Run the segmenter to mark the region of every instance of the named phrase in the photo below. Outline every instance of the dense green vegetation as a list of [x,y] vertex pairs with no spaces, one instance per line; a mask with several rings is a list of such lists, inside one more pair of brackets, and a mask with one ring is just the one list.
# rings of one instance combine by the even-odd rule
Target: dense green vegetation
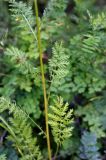
[[0,3],[0,84],[0,160],[67,160],[106,160],[106,4],[105,0],[38,0],[1,0]]

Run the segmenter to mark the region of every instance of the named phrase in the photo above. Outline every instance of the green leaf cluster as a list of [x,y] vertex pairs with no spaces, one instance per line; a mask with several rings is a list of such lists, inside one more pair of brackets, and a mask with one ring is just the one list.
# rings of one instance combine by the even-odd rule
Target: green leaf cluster
[[81,117],[82,115],[84,123],[88,123],[88,126],[91,132],[95,134],[97,138],[105,137],[106,133],[105,134],[106,127],[105,123],[103,122],[105,122],[106,110],[106,94],[104,91],[104,93],[101,97],[97,97],[97,99],[96,99],[92,102],[91,102],[88,104],[83,108],[79,107],[75,112],[76,115]]
[[[4,119],[1,115],[0,118],[1,121],[0,126],[2,127],[8,131],[10,135],[7,138],[8,140],[13,142],[13,146],[14,146],[21,156],[22,158],[20,159],[25,160],[25,159],[28,160],[36,159],[38,160],[42,159],[41,153],[38,146],[37,145],[37,139],[32,137],[32,130],[30,126],[30,123],[28,123],[28,116],[19,108],[14,104],[16,103],[12,103],[8,100],[2,97],[0,99],[0,113],[4,112],[5,110],[9,110],[9,114],[10,114],[8,121],[8,122],[4,120]],[[13,117],[10,115],[13,114]]]
[[79,149],[79,156],[81,159],[92,160],[100,160],[101,158],[99,152],[98,153],[99,147],[97,145],[97,139],[95,135],[91,133],[87,132],[84,132],[81,138],[81,145]]
[[[76,0],[72,1],[64,0],[49,0],[45,3],[43,0],[38,2],[46,5],[46,6],[42,15],[39,16],[42,48],[42,59],[44,63],[44,72],[46,80],[46,85],[49,110],[49,123],[51,127],[50,139],[54,138],[51,142],[52,150],[52,154],[54,157],[56,151],[55,142],[57,145],[57,152],[60,159],[64,159],[68,156],[68,159],[75,160],[85,159],[92,160],[98,160],[104,157],[105,152],[104,141],[106,134],[106,90],[106,20],[105,6],[99,7],[96,0]],[[9,3],[9,9],[12,14],[12,19],[10,23],[10,27],[8,33],[4,26],[3,35],[0,41],[0,66],[1,70],[0,77],[0,96],[6,97],[0,99],[0,115],[1,121],[0,136],[2,136],[3,128],[9,132],[3,140],[2,147],[5,146],[5,142],[12,142],[12,146],[14,147],[19,158],[24,160],[42,159],[47,159],[47,153],[44,140],[35,135],[35,131],[38,133],[36,126],[40,129],[38,123],[44,128],[43,96],[41,80],[41,73],[39,61],[37,34],[36,19],[33,12],[34,7],[32,1],[28,2],[22,1],[7,0]],[[43,158],[42,158],[40,150],[37,144],[38,142],[43,154]],[[77,102],[76,97],[84,97]],[[1,22],[2,21],[4,13],[0,18]],[[35,120],[34,124],[30,123],[34,119]],[[10,102],[15,101],[17,105]],[[8,96],[9,100],[4,99]],[[98,146],[99,141],[100,151]],[[60,145],[62,149],[58,148]],[[8,160],[9,156],[6,154]],[[86,129],[89,132],[85,132]],[[10,148],[11,156],[12,152]],[[0,8],[2,10],[1,5]]]
[[54,138],[54,139],[58,146],[61,146],[64,141],[65,140],[71,137],[73,128],[72,125],[73,121],[72,116],[73,111],[71,108],[69,111],[68,104],[69,103],[64,104],[63,101],[64,100],[60,97],[58,97],[53,106],[50,107],[50,111],[51,110],[49,114],[49,124],[51,125],[52,131]]
[[6,156],[4,155],[0,155],[0,160],[6,160]]
[[59,86],[61,86],[65,77],[67,77],[67,76],[69,72],[68,68],[69,64],[69,55],[67,53],[66,47],[65,49],[62,42],[59,43],[55,43],[55,44],[52,50],[53,54],[51,59],[49,61],[49,66],[50,80],[51,82],[50,87],[50,91],[54,91],[52,90],[56,91],[57,90]]

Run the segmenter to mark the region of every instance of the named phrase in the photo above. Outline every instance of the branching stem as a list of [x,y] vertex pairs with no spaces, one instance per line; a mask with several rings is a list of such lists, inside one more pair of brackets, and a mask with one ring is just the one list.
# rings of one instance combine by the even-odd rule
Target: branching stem
[[29,116],[26,112],[21,109],[22,108],[18,106],[19,108],[23,113],[24,114],[29,118],[27,119],[30,119],[33,124],[40,130],[43,135],[44,133],[45,138],[46,136],[46,134],[40,126]]

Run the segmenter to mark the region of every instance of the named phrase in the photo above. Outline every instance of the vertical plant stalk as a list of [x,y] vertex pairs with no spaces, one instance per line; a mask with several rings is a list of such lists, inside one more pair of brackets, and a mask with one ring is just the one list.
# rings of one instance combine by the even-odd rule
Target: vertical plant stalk
[[41,73],[42,79],[42,84],[44,97],[44,101],[45,115],[46,132],[46,136],[47,142],[48,152],[49,160],[51,160],[51,154],[50,139],[49,131],[48,120],[48,103],[46,89],[46,82],[44,72],[44,66],[42,58],[42,50],[41,39],[40,24],[38,12],[38,9],[37,0],[34,0],[35,9],[36,15],[37,31],[38,48],[39,52],[40,60]]
[[57,143],[57,147],[56,152],[54,158],[54,160],[56,160],[57,155],[59,150],[59,145]]

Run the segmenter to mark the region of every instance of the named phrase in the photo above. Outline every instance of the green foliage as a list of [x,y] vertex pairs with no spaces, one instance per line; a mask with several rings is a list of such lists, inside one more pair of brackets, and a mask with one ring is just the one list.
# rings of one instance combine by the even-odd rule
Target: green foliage
[[76,150],[78,150],[80,144],[80,140],[78,136],[74,134],[76,134],[73,130],[73,134],[71,138],[67,139],[64,141],[61,149],[60,152],[61,157],[64,159],[68,156],[70,156],[76,154]]
[[[88,90],[89,95],[90,94],[100,91],[104,88],[106,83],[106,79],[104,77],[104,72],[101,72],[103,62],[104,64],[105,62],[105,56],[102,51],[102,48],[100,51],[100,45],[102,40],[101,37],[95,35],[86,34],[88,35],[77,35],[73,37],[70,42],[70,48],[69,53],[71,49],[70,57],[71,73],[71,78],[73,78],[73,80],[71,83],[71,87],[73,92],[77,92],[82,93],[86,91],[84,90]],[[79,73],[80,71],[80,75]]]
[[[18,95],[17,98],[17,104],[22,107],[25,112],[30,115],[31,114],[33,114],[34,119],[39,119],[41,115],[41,111],[39,107],[39,103],[38,99],[39,99],[40,94],[38,91],[39,95],[35,95],[37,94],[33,91],[22,95]],[[36,90],[37,92],[37,89]]]
[[69,109],[68,107],[68,103],[64,104],[63,101],[64,100],[60,97],[58,97],[53,106],[50,107],[51,112],[49,114],[49,124],[51,125],[52,131],[55,141],[59,147],[60,146],[61,146],[64,141],[65,140],[71,137],[73,128],[72,125],[73,122],[72,115],[73,110],[72,109],[68,110]]
[[67,50],[63,47],[63,43],[61,41],[60,45],[59,43],[55,43],[55,46],[53,48],[53,55],[51,59],[49,61],[49,69],[51,84],[50,83],[51,87],[50,85],[50,91],[54,91],[52,90],[56,91],[57,90],[59,86],[61,86],[62,83],[64,78],[66,77],[69,72],[68,70],[69,62],[69,56],[67,54]]
[[50,0],[48,3],[47,9],[46,7],[44,14],[44,17],[47,18],[51,19],[51,20],[59,18],[63,15],[60,14],[64,14],[64,9],[65,11],[68,1],[66,0],[67,1],[61,0],[63,1],[57,0]]
[[[67,6],[68,2],[68,0],[64,1],[65,0],[49,0],[43,14],[43,16],[41,20],[41,25],[42,39],[43,49],[46,50],[48,46],[52,45],[55,42],[53,41],[57,41],[61,39],[62,40],[64,36],[63,37],[63,32],[65,32],[66,26],[65,22],[66,23],[67,23],[66,20],[66,15],[65,10]],[[67,26],[68,28],[68,25]]]
[[87,11],[88,9],[92,7],[92,6],[96,0],[87,1],[83,0],[74,0],[76,4],[76,9],[79,14],[83,14],[82,13]]
[[17,153],[17,151],[12,147],[12,143],[8,141],[6,142],[0,146],[0,155],[3,155],[1,154],[6,155],[6,160],[19,160]]
[[[41,93],[39,95],[35,96],[35,92],[33,88],[33,86],[36,86],[36,89],[37,91],[39,87],[41,90],[41,83],[40,76],[41,78],[40,72],[40,68],[39,66],[37,67],[34,66],[34,62],[29,58],[28,53],[26,53],[22,51],[15,47],[10,47],[12,48],[8,48],[5,52],[5,56],[6,55],[8,59],[7,60],[9,66],[11,63],[11,68],[15,68],[14,69],[13,71],[9,71],[12,72],[8,76],[4,78],[3,83],[5,86],[6,87],[2,88],[0,92],[5,96],[13,96],[14,93],[17,92],[17,88],[21,89],[20,90],[20,94],[24,96],[17,95],[16,98],[17,100],[20,99],[18,104],[22,106],[25,111],[26,111],[26,109],[28,114],[32,114],[32,112],[35,116],[36,109],[34,108],[37,108],[37,112],[38,110],[40,114],[40,108],[38,107],[39,103],[38,100]],[[26,99],[26,105],[24,101],[24,100]]]
[[93,103],[90,102],[90,103],[83,108],[79,107],[76,111],[75,113],[76,115],[81,117],[82,115],[83,117],[83,121],[88,123],[88,124],[90,131],[96,135],[96,137],[100,138],[101,137],[105,137],[106,133],[105,134],[106,127],[105,123],[103,122],[105,122],[106,112],[106,94],[104,91],[104,95],[101,97],[99,97],[93,101]]
[[0,160],[6,160],[6,156],[4,155],[0,155]]
[[28,64],[27,55],[26,54],[17,48],[13,47],[10,48],[8,48],[5,53],[5,54],[9,56],[10,59],[11,57],[11,62],[16,65],[14,66],[19,69],[18,70],[25,74],[28,74],[26,73],[31,72],[32,65],[31,67],[30,61]]
[[22,28],[31,32],[35,35],[35,34],[32,28],[34,26],[35,22],[33,15],[32,7],[27,5],[21,1],[19,2],[17,2],[13,0],[14,1],[9,1],[11,2],[10,4],[12,15],[12,16],[15,20],[17,23],[18,21],[17,25]]
[[99,147],[97,145],[97,139],[95,135],[91,133],[87,132],[83,132],[85,133],[82,135],[81,141],[81,145],[79,149],[79,156],[81,159],[92,160],[100,160],[101,159],[99,153],[98,154]]
[[106,29],[106,13],[103,12],[97,15],[98,16],[93,16],[89,14],[90,18],[90,22],[94,31],[104,29]]
[[13,103],[12,103],[8,100],[4,99],[6,98],[1,97],[0,100],[0,113],[4,112],[5,110],[9,110],[9,114],[13,114],[13,117],[10,116],[8,122],[9,120],[9,123],[7,122],[1,117],[0,118],[2,122],[0,125],[6,129],[9,133],[10,135],[6,138],[9,138],[7,139],[13,142],[13,146],[17,149],[22,158],[20,159],[25,160],[30,160],[35,159],[39,160],[42,159],[41,152],[40,154],[39,147],[37,145],[37,139],[32,137],[32,131],[30,125],[30,123],[28,123],[28,118],[24,112],[20,109]]
[[7,34],[8,30],[7,31],[7,26],[9,22],[9,17],[7,7],[3,2],[3,0],[1,0],[0,3],[0,11],[1,9],[0,19],[1,23],[0,24],[0,31],[1,29],[0,34],[0,46],[7,44],[6,43]]
[[[106,132],[106,70],[106,18],[105,5],[100,8],[97,4],[102,2],[102,0],[87,0],[76,0],[72,1],[64,0],[39,0],[37,4],[44,3],[46,7],[43,14],[39,13],[42,47],[42,57],[44,64],[44,69],[46,80],[46,85],[49,103],[49,122],[52,132],[50,136],[51,139],[53,133],[54,140],[57,144],[57,157],[65,159],[66,158],[76,160],[82,159],[97,160],[104,158],[103,154],[100,158],[99,153],[105,154],[105,147],[104,147]],[[36,18],[33,13],[34,6],[32,6],[32,1],[28,2],[17,0],[6,0],[8,2],[0,1],[0,7],[2,14],[0,12],[0,27],[1,31],[0,36],[0,69],[0,96],[8,97],[12,101],[16,101],[17,106],[4,98],[0,98],[0,119],[1,117],[0,123],[8,133],[4,138],[0,150],[0,154],[5,154],[8,160],[18,159],[18,155],[23,160],[43,159],[47,159],[47,149],[44,140],[35,136],[35,132],[38,132],[35,125],[40,124],[45,131],[44,123],[43,102],[43,95],[41,81],[41,73],[39,61],[39,56],[37,47],[36,24]],[[9,23],[8,15],[6,9],[8,7],[12,14],[12,21]],[[56,150],[55,144],[51,140],[52,152],[53,157]],[[74,107],[75,112],[74,124],[73,121],[72,114],[73,114],[71,107]],[[42,158],[39,148],[36,141],[38,141],[44,157]],[[12,147],[6,146],[6,144],[12,142]],[[98,147],[97,140],[99,140],[100,146],[100,152]],[[85,132],[82,136],[82,130],[87,130],[90,132]],[[76,98],[78,96],[84,97],[80,100]],[[2,129],[0,129],[0,136],[2,139]],[[2,6],[7,5],[9,1],[9,6],[4,8]],[[61,96],[61,97],[55,100],[56,96]],[[34,119],[35,123],[30,123]],[[58,150],[60,145],[62,145],[60,150]],[[43,8],[39,6],[39,10]],[[70,104],[66,103],[67,100]],[[79,143],[81,140],[81,146]]]

